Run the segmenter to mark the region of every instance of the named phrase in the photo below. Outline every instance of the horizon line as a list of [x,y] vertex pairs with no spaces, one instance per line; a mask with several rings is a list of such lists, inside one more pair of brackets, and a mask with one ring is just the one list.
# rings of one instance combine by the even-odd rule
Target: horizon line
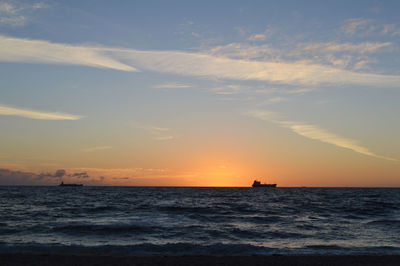
[[[168,186],[146,185],[88,185],[82,184],[84,185],[79,187],[142,187],[167,188],[253,188],[252,186]],[[268,188],[254,188],[256,189],[263,189],[290,188],[400,188],[400,186],[276,186],[278,187]],[[0,183],[0,187],[58,187],[58,185],[22,185],[1,185]]]

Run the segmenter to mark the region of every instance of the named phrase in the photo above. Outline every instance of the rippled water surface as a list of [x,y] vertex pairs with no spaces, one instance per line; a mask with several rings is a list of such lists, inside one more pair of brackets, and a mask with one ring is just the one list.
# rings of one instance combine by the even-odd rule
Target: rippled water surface
[[0,251],[93,252],[136,253],[204,253],[208,254],[223,253],[259,254],[282,253],[297,253],[370,254],[375,253],[400,254],[400,189],[314,188],[169,188],[144,187],[0,187]]

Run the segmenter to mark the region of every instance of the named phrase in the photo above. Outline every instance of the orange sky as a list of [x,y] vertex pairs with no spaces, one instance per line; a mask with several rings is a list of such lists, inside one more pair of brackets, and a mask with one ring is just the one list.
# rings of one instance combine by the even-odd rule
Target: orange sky
[[216,1],[212,8],[200,1],[189,1],[185,4],[159,4],[131,1],[117,5],[105,1],[96,3],[96,8],[80,1],[65,1],[55,4],[34,4],[27,1],[6,1],[0,8],[0,168],[0,185],[14,184],[55,185],[63,180],[91,185],[231,186],[250,186],[254,179],[286,186],[400,186],[400,103],[400,38],[400,24],[397,1],[384,1],[375,9],[373,3],[313,1],[312,7],[300,1],[260,1],[256,4],[232,1],[228,4]]

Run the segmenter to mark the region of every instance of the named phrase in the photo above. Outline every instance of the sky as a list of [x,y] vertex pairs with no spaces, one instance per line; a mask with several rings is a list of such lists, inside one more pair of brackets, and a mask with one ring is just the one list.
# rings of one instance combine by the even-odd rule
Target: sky
[[400,187],[400,103],[400,1],[110,1],[34,1],[0,0],[0,185],[54,185],[62,182],[78,182],[86,185],[149,186],[250,186],[254,179],[284,186]]

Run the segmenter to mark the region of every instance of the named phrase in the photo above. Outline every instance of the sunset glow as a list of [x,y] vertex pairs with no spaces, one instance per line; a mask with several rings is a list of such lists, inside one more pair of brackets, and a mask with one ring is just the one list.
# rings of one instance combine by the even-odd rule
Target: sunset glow
[[[366,0],[361,7],[355,3],[339,2],[323,3],[317,1],[306,7],[299,1],[266,1],[254,5],[225,1],[209,4],[180,1],[167,1],[154,5],[146,2],[124,1],[111,5],[106,1],[89,2],[71,1],[60,2],[0,1],[0,185],[56,185],[60,181],[109,186],[250,186],[255,178],[281,186],[386,187],[400,187],[400,104],[399,38],[400,34],[399,3],[393,2],[387,6]],[[348,12],[330,12],[344,7]]]

